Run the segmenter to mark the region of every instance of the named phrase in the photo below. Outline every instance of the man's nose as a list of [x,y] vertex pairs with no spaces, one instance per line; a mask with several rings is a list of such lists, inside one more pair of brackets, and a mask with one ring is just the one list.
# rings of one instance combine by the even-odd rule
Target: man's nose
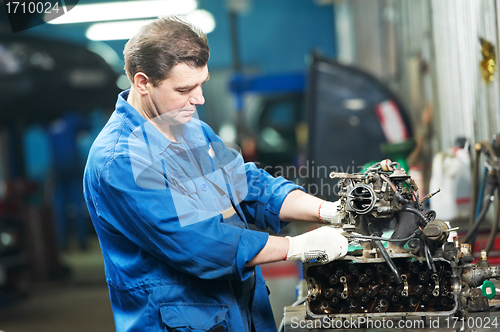
[[192,90],[192,94],[190,97],[190,103],[194,105],[202,105],[205,103],[205,99],[203,95],[203,92],[201,86]]

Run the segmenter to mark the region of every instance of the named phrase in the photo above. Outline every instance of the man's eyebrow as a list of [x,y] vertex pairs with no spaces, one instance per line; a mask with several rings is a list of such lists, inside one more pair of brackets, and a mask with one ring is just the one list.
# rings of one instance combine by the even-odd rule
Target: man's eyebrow
[[[185,90],[194,89],[197,85],[198,87],[198,84],[194,84],[192,85],[188,85],[176,87],[177,90]],[[202,84],[206,82],[210,79],[210,74],[208,74],[206,79],[202,82]]]

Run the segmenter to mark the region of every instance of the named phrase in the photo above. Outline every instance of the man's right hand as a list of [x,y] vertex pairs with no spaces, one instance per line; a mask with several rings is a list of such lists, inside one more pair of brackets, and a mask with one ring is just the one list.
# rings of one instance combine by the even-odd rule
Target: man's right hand
[[289,247],[286,259],[289,260],[300,260],[306,263],[315,260],[322,263],[326,263],[342,257],[346,255],[348,248],[348,240],[341,234],[342,230],[339,228],[335,228],[324,226],[309,232],[293,237],[286,237],[289,241]]

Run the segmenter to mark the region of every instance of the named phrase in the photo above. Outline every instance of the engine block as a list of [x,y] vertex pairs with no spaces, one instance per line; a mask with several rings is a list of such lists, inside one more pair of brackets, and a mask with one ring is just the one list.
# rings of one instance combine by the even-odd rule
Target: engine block
[[397,285],[395,275],[389,272],[385,261],[378,259],[373,259],[366,262],[359,261],[343,260],[329,263],[324,265],[318,264],[310,264],[305,272],[309,289],[309,296],[307,310],[308,315],[313,318],[319,318],[326,314],[380,313],[385,313],[386,318],[391,312],[401,317],[401,312],[409,312],[422,317],[422,313],[433,313],[440,312],[448,314],[454,313],[458,307],[458,294],[454,290],[459,287],[457,278],[452,277],[453,273],[450,264],[445,260],[435,261],[437,273],[429,272],[424,262],[415,260],[410,257],[401,257],[393,260],[399,270],[402,283]]
[[[484,251],[479,263],[474,265],[470,245],[461,243],[459,238],[448,240],[451,229],[448,223],[438,220],[435,211],[424,212],[422,203],[437,192],[432,193],[420,200],[417,185],[397,163],[386,160],[368,167],[366,172],[357,174],[333,173],[329,177],[338,179],[340,201],[338,215],[332,226],[342,228],[350,241],[360,245],[362,249],[351,250],[341,259],[325,264],[311,262],[303,264],[303,274],[308,286],[308,294],[306,300],[307,317],[315,319],[327,317],[350,318],[354,315],[370,317],[433,316],[464,315],[468,311],[483,311],[489,309],[488,300],[477,287],[487,279],[500,276],[500,267],[490,267]],[[387,232],[391,234],[389,238],[381,236]]]

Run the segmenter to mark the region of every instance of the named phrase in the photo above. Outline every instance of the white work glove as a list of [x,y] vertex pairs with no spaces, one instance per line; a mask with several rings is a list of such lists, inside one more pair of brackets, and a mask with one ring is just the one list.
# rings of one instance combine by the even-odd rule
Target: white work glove
[[339,224],[341,220],[338,220],[338,208],[340,204],[340,200],[338,200],[334,202],[326,201],[320,204],[318,215],[319,215],[319,219],[325,224]]
[[289,248],[286,260],[300,260],[305,263],[316,259],[318,262],[325,263],[335,260],[346,255],[348,248],[348,241],[341,233],[342,229],[325,226],[294,237],[287,236],[289,243]]

